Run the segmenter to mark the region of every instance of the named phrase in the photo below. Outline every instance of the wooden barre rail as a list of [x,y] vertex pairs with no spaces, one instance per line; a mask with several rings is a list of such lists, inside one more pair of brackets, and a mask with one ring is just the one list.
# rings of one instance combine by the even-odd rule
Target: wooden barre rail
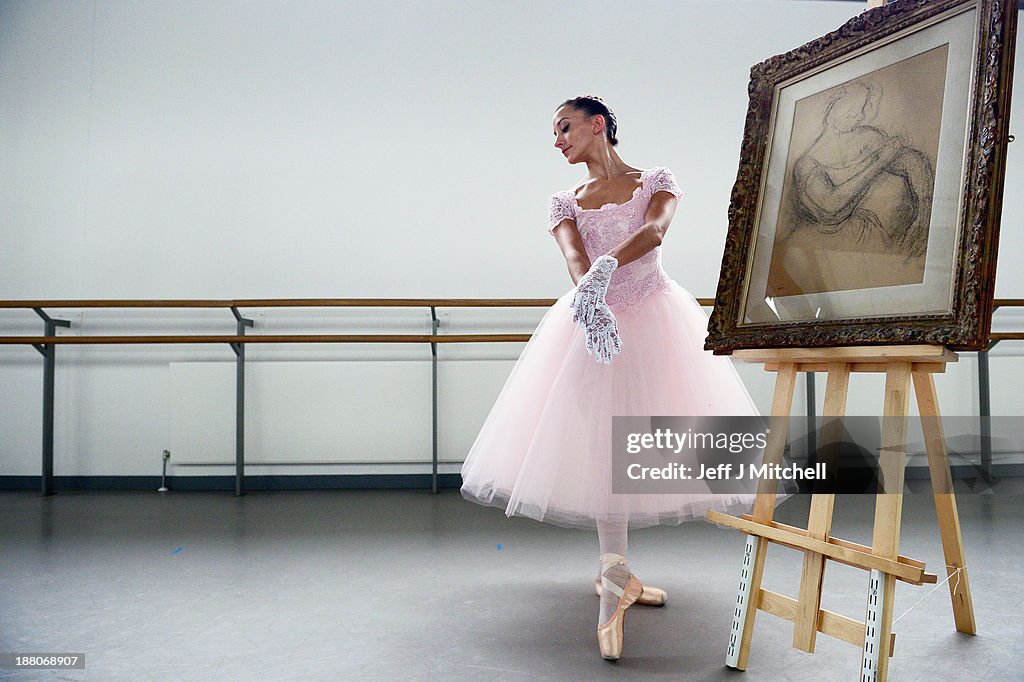
[[[0,300],[0,309],[69,308],[186,308],[317,307],[545,307],[553,305],[557,299],[413,299],[359,298],[341,299],[314,298],[306,299],[215,299],[123,300],[119,299],[85,300]],[[1024,307],[1024,298],[1005,298],[993,300],[993,308],[1006,307]],[[696,298],[703,307],[713,306],[714,298]]]
[[544,307],[553,305],[557,299],[403,299],[360,298],[356,299],[277,299],[193,300],[0,300],[0,309],[67,308],[186,308],[317,307]]
[[[236,310],[240,308],[367,307],[475,307],[487,308],[506,307],[550,307],[557,299],[403,299],[365,298],[353,299],[286,299],[104,300],[0,300],[0,309],[30,309],[39,311],[44,308],[107,309],[157,309],[222,308]],[[137,344],[150,345],[224,343],[232,344],[269,343],[457,343],[480,342],[527,342],[531,334],[467,334],[451,335],[425,334],[319,334],[313,335],[244,335],[42,336],[0,336],[0,345],[98,345]],[[990,348],[1001,340],[1024,340],[1024,332],[995,332],[990,335]],[[1024,307],[1024,299],[1020,298],[994,299],[993,310],[1003,307]],[[698,303],[706,308],[714,305],[713,298],[697,298]]]
[[[133,344],[149,345],[189,344],[356,343],[445,343],[528,342],[532,334],[317,334],[235,335],[182,335],[0,336],[0,345],[100,345]],[[239,308],[364,307],[428,307],[433,310],[439,307],[551,307],[558,299],[398,299],[364,298],[360,299],[271,299],[193,300],[14,300],[0,301],[0,309],[30,309],[39,311],[44,308],[112,309],[117,308],[206,309],[217,308],[230,309],[236,312]],[[713,305],[713,298],[696,299],[703,306]]]
[[250,336],[228,335],[163,336],[155,335],[115,336],[22,336],[0,337],[0,345],[43,344],[70,345],[155,344],[190,344],[213,343],[221,344],[282,343],[454,343],[477,342],[528,342],[531,334],[463,334],[441,335],[423,334],[391,335],[357,334],[339,335],[321,334],[317,335],[254,335]]
[[[299,299],[212,299],[126,300],[116,299],[88,300],[0,300],[0,309],[65,308],[205,308],[258,307],[505,307],[543,307],[553,305],[557,299],[417,299],[355,298],[339,299],[319,298]],[[1024,298],[999,298],[993,300],[993,307],[1024,307]],[[697,298],[699,303],[706,307],[714,305],[714,298]]]
[[999,332],[990,334],[990,346],[999,341],[1006,340],[1024,340],[1024,332]]
[[[360,335],[356,334],[340,335],[322,335],[257,335],[249,336],[227,335],[160,336],[155,335],[117,336],[0,336],[0,345],[21,345],[44,344],[69,345],[94,345],[135,344],[147,345],[164,344],[241,343],[453,343],[480,342],[529,342],[531,334],[510,334],[396,335]],[[1024,340],[1024,332],[994,333],[990,336],[992,342],[1007,340]]]

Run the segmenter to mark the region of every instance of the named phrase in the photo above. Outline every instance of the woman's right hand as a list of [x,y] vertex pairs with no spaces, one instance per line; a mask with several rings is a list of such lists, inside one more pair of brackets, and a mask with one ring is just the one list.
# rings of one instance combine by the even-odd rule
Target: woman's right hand
[[573,321],[578,323],[585,327],[593,323],[596,309],[605,303],[605,297],[610,283],[611,277],[618,265],[618,260],[609,255],[603,255],[595,260],[588,271],[579,281],[571,305],[573,312]]

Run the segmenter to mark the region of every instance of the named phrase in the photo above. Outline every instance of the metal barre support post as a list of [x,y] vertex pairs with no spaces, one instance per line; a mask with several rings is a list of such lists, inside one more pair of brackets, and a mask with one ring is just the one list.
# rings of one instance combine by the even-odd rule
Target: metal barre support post
[[808,438],[807,442],[808,454],[817,453],[816,430],[815,425],[816,407],[815,372],[811,371],[806,373],[806,406]]
[[988,352],[999,340],[990,343],[988,350],[981,350],[977,352],[979,380],[980,445],[982,474],[985,481],[990,484],[992,480],[991,424],[990,387],[989,359]]
[[[43,405],[43,426],[41,480],[41,495],[49,496],[54,494],[53,478],[54,462],[54,413],[55,391],[55,362],[56,344],[34,344],[34,347],[44,356]],[[52,337],[56,335],[56,326],[71,327],[71,321],[51,318],[40,308],[34,308],[35,312],[43,319],[45,328],[45,336]]]
[[[241,496],[245,494],[244,483],[244,426],[245,382],[245,343],[232,343],[231,346],[236,355],[236,451],[235,496]],[[253,320],[242,317],[237,308],[232,305],[231,310],[236,320],[236,331],[238,336],[244,336],[246,327],[254,326]]]
[[[438,490],[438,369],[437,342],[430,342],[432,358],[432,436],[432,493],[436,494]],[[439,327],[439,323],[436,313],[436,307],[431,305],[430,309],[432,322],[432,335],[436,337]]]

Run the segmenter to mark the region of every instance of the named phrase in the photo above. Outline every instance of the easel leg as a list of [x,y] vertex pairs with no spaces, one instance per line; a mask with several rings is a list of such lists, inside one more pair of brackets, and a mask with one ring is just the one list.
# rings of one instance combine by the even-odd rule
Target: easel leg
[[[746,665],[746,656],[749,652],[749,635],[746,639],[747,644],[743,651],[744,664],[741,668],[739,663],[745,628],[749,622],[752,633],[753,614],[748,618],[748,610],[756,611],[758,607],[756,603],[752,603],[758,594],[751,589],[754,581],[754,566],[763,567],[765,557],[761,549],[762,545],[767,546],[767,542],[762,538],[747,534],[736,602],[734,606],[734,612],[726,658],[726,666],[744,670]],[[759,569],[755,581],[760,584],[762,573]],[[760,563],[755,562],[760,554]]]
[[[813,654],[816,639],[825,565],[824,555],[807,551],[804,556],[797,611],[794,627],[793,647]],[[845,414],[848,391],[850,368],[846,363],[838,362],[829,364],[823,417],[837,417],[824,424],[819,445],[821,452],[834,455],[834,446],[841,440],[843,425],[841,417]],[[814,493],[812,499],[807,528],[809,537],[827,541],[831,530],[835,497],[833,493]],[[834,472],[837,462],[828,460],[827,464]]]
[[878,570],[872,569],[870,572],[867,603],[864,622],[865,626],[865,634],[862,658],[861,682],[874,682],[878,677],[879,652],[881,636],[881,620],[882,594],[884,590],[884,578],[885,574]]
[[[908,409],[911,366],[909,362],[891,363],[886,372],[886,381],[879,471],[880,475],[879,489],[876,502],[872,549],[873,554],[894,560],[898,555],[905,467],[906,419]],[[882,573],[879,645],[876,650],[877,662],[874,679],[884,682],[887,676],[888,660],[891,654],[891,638],[896,578],[890,574]],[[869,670],[870,659],[866,650],[862,662],[862,670]]]
[[950,578],[948,582],[957,632],[976,635],[976,625],[964,553],[955,495],[953,491],[946,449],[946,442],[941,423],[933,377],[929,373],[914,372],[913,377],[926,445],[935,503],[946,566],[947,576],[952,576],[959,569],[959,575]]
[[[746,670],[767,549],[769,542],[762,537],[754,538],[753,559],[748,565],[750,548],[749,541],[744,567],[747,577],[743,586],[747,594],[746,608],[742,616],[742,625],[734,623],[734,636],[737,630],[740,634],[738,650],[731,645],[726,664],[740,670]],[[788,434],[788,425],[797,374],[795,363],[784,363],[778,369],[770,417],[770,429],[762,462],[772,464],[781,463]],[[754,521],[769,524],[775,511],[777,484],[763,480],[759,484],[753,512]]]

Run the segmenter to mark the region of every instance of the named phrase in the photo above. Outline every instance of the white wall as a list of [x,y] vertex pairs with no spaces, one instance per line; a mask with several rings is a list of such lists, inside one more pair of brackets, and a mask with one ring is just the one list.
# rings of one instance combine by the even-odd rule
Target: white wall
[[[557,297],[571,286],[560,253],[545,229],[548,195],[582,176],[551,147],[550,113],[564,98],[593,91],[610,101],[620,120],[620,154],[633,165],[672,167],[686,193],[663,251],[665,268],[697,296],[714,295],[746,106],[749,66],[838,27],[862,8],[855,3],[793,0],[673,0],[645,2],[315,2],[296,2],[0,2],[0,298]],[[203,347],[60,348],[57,386],[57,474],[156,474],[162,449],[210,447],[196,459],[231,461],[232,399],[210,400],[231,382],[229,349]],[[250,445],[294,442],[293,452],[260,452],[267,461],[304,461],[310,448],[329,461],[375,460],[386,450],[398,461],[429,458],[429,356],[427,348],[249,347],[253,370]],[[441,459],[460,460],[521,346],[443,347]],[[341,392],[309,386],[310,412],[363,399],[365,360],[380,362],[382,384],[403,386],[352,441],[381,444],[375,455],[338,444],[336,427],[314,420],[299,430],[274,419],[304,397],[275,391],[308,371],[287,363],[354,360],[332,380],[346,385]],[[0,347],[0,474],[38,474],[42,361],[32,348]],[[231,333],[235,325],[228,314],[54,310],[76,322],[70,333],[138,332]],[[424,312],[254,311],[260,331],[426,331]],[[1024,282],[1015,262],[1024,249],[1020,228],[1022,162],[1010,146],[997,296],[1023,296]],[[993,356],[995,412],[1013,415],[1023,407],[1011,377],[1024,372],[1017,348],[1008,343]],[[974,357],[968,354],[940,383],[947,414],[976,411]],[[447,312],[447,330],[530,330],[541,310],[499,315]],[[274,468],[273,473],[426,470],[403,464]],[[39,333],[42,325],[29,311],[0,313],[1,333]],[[880,387],[856,382],[851,411],[877,412]],[[768,407],[772,382],[757,369],[740,368],[760,406]],[[189,419],[187,375],[208,389],[197,397],[209,419]],[[173,473],[226,473],[230,468],[178,468]],[[424,436],[419,451],[408,453],[409,431]],[[995,324],[1019,328],[1024,321],[1000,315]]]

